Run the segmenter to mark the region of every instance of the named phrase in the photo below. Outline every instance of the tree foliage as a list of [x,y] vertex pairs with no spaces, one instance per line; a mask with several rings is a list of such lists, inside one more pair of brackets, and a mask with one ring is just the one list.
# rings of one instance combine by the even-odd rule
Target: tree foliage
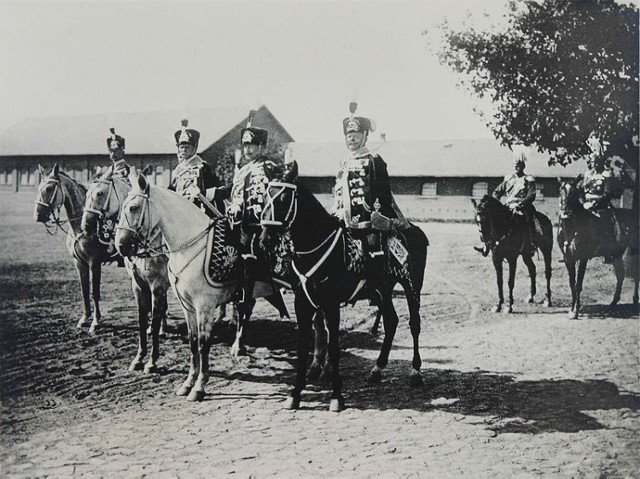
[[564,164],[582,157],[589,151],[585,142],[592,132],[610,143],[608,151],[620,157],[637,172],[638,168],[638,9],[609,0],[528,0],[524,2],[511,1],[505,29],[498,32],[483,31],[467,25],[456,30],[446,22],[438,26],[443,41],[438,53],[440,61],[462,75],[461,83],[480,98],[491,101],[493,112],[482,115],[496,137],[505,145],[519,143],[536,146],[539,151],[551,153],[552,162]]

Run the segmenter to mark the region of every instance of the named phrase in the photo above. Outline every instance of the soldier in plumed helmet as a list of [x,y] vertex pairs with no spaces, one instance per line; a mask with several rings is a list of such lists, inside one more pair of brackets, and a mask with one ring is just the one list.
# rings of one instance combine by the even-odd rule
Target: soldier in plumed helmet
[[[358,105],[353,101],[350,105],[350,116],[343,120],[343,131],[347,148],[349,152],[348,156],[340,162],[336,180],[334,204],[331,211],[337,217],[351,230],[355,237],[362,239],[364,248],[371,258],[385,255],[382,239],[395,231],[406,229],[409,225],[397,206],[392,195],[386,162],[377,154],[370,151],[366,145],[369,133],[374,131],[375,123],[368,118],[354,115]],[[372,267],[372,274],[382,273],[382,265]]]
[[[533,204],[536,198],[537,189],[535,179],[533,176],[525,174],[528,148],[522,145],[516,145],[513,149],[513,163],[514,173],[505,176],[503,182],[498,185],[493,193],[493,197],[499,200],[511,209],[515,218],[523,218],[522,225],[525,230],[523,249],[523,253],[533,255],[536,249],[535,242],[535,217],[536,211]],[[488,254],[488,247],[486,244],[480,247],[473,247],[478,251],[486,255]]]
[[110,136],[106,139],[110,160],[112,161],[113,175],[127,181],[128,183],[128,177],[130,168],[124,158],[125,156],[125,139],[116,133],[114,128],[110,128]]
[[229,191],[213,172],[209,166],[197,153],[199,142],[200,134],[197,130],[188,128],[188,120],[184,119],[182,123],[182,128],[174,133],[177,149],[178,164],[173,173],[169,189],[175,191],[191,200],[194,204],[198,206],[208,215],[213,218],[217,215],[207,207],[203,199],[214,204],[219,213],[224,213],[224,199],[229,197]]

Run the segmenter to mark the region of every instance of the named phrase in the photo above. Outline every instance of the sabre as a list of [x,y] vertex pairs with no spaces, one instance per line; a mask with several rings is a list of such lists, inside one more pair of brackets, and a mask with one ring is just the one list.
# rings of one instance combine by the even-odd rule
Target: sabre
[[218,218],[224,217],[223,216],[223,214],[205,197],[202,193],[198,193],[197,199],[211,211]]

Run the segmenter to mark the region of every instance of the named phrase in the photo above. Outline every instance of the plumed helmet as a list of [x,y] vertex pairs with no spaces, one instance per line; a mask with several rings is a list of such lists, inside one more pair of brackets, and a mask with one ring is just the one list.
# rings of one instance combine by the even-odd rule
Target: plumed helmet
[[345,135],[350,132],[359,132],[366,133],[375,131],[375,122],[367,118],[358,116],[354,116],[357,106],[357,102],[351,102],[349,106],[350,116],[343,120],[343,134]]
[[592,155],[599,156],[603,156],[609,144],[610,143],[603,141],[594,134],[593,134],[585,141],[589,147],[591,151]]
[[174,135],[177,146],[184,144],[188,144],[193,146],[197,148],[199,143],[200,133],[196,130],[187,128],[188,124],[188,119],[183,119],[181,123],[182,124],[181,129],[175,132]]
[[249,114],[248,120],[245,128],[241,130],[241,145],[249,144],[258,145],[258,146],[262,145],[263,146],[267,144],[268,138],[268,131],[265,129],[252,126],[255,115],[255,110],[251,110]]
[[512,146],[513,158],[514,162],[519,163],[526,164],[528,158],[529,152],[529,148],[521,144]]
[[106,140],[107,146],[109,150],[113,150],[121,148],[124,149],[125,147],[125,139],[115,133],[115,128],[110,128],[110,136]]

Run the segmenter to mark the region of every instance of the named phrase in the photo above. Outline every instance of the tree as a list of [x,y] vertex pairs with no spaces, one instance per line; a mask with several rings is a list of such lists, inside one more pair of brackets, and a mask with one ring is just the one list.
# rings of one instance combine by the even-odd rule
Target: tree
[[480,98],[491,101],[493,111],[483,116],[489,127],[502,144],[509,146],[518,143],[536,146],[539,151],[550,153],[552,163],[566,164],[584,156],[589,152],[586,140],[592,132],[609,143],[609,154],[619,156],[638,175],[638,114],[639,110],[638,83],[638,9],[609,0],[546,0],[519,2],[510,0],[506,28],[498,32],[483,31],[467,25],[456,31],[446,21],[438,26],[443,42],[437,52],[440,61],[462,75],[461,84]]

